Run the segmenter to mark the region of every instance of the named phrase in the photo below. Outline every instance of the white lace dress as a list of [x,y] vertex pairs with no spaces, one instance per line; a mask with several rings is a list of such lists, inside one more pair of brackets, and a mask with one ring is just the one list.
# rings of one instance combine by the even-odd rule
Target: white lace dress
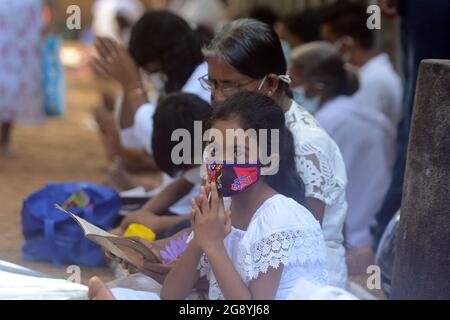
[[347,269],[345,261],[345,250],[343,244],[343,227],[347,211],[347,204],[345,191],[347,183],[345,164],[340,151],[336,144],[310,113],[293,101],[291,108],[285,115],[287,128],[292,132],[294,138],[296,163],[298,172],[305,184],[306,196],[320,200],[326,204],[322,226],[323,232],[327,249],[327,268],[329,275],[330,285],[342,288],[346,287],[347,277]]
[[[326,267],[325,268],[326,254],[325,245],[320,225],[308,210],[293,200],[282,195],[276,195],[265,202],[254,215],[247,230],[243,231],[234,228],[225,240],[225,246],[233,264],[246,285],[268,271],[269,267],[276,269],[283,265],[284,267],[281,278],[279,288],[274,299],[287,299],[289,295],[299,280],[304,279],[322,287],[328,283]],[[207,257],[203,255],[199,264],[198,269],[202,277],[207,277],[210,283],[209,294],[209,299],[214,300],[224,299],[213,272],[209,265]]]

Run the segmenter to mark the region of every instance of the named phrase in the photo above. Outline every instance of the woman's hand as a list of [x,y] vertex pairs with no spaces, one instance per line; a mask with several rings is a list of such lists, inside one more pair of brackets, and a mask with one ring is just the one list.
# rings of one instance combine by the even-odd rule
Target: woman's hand
[[99,75],[109,77],[119,82],[124,89],[127,90],[138,88],[141,86],[141,80],[138,68],[126,49],[113,40],[105,37],[97,37],[95,44],[99,57],[94,59],[92,65],[95,72]]
[[211,251],[223,245],[224,238],[231,232],[231,212],[224,209],[223,199],[219,197],[215,182],[208,188],[211,193],[211,203],[208,202],[205,186],[201,188],[200,196],[198,200],[192,199],[192,207],[193,211],[192,218],[192,223],[196,242],[201,249],[207,254]]

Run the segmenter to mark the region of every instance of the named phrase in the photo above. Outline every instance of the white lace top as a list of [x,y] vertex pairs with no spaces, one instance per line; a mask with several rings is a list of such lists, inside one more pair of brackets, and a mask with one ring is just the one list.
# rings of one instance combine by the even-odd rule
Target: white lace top
[[304,181],[307,196],[320,200],[326,204],[322,226],[327,249],[327,266],[330,284],[341,288],[345,287],[347,279],[347,270],[345,262],[345,250],[343,244],[344,239],[342,231],[347,211],[347,204],[345,191],[347,183],[347,178],[345,164],[340,151],[336,144],[310,113],[293,101],[291,108],[285,115],[286,125],[293,135],[295,146],[295,154],[298,173]]
[[[282,265],[284,266],[278,290],[275,299],[286,299],[300,279],[305,279],[318,285],[324,285],[328,283],[325,263],[326,255],[324,239],[318,222],[308,210],[293,200],[282,195],[276,195],[265,202],[255,213],[246,232],[233,228],[231,233],[224,240],[226,249],[237,271],[246,285],[268,271],[269,267],[276,269]],[[201,277],[207,276],[210,284],[209,295],[210,300],[217,300],[224,299],[213,272],[209,265],[207,257],[203,255],[198,267]]]

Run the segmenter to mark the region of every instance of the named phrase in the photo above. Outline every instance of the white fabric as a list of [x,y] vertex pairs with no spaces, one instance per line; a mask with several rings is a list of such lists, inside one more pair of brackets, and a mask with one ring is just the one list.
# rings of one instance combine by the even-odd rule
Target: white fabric
[[123,35],[119,33],[119,27],[116,18],[119,13],[127,17],[133,24],[137,22],[144,13],[145,9],[141,2],[138,0],[97,0],[92,7],[92,13],[93,17],[92,28],[95,35],[112,38],[120,43],[125,44],[128,42],[129,35]]
[[403,91],[401,79],[395,71],[389,59],[388,55],[383,53],[376,56],[359,69],[360,90],[354,96],[358,105],[382,112],[392,123],[396,128],[400,121],[402,114],[402,101]]
[[391,181],[391,172],[395,155],[395,143],[396,131],[391,122],[382,113],[366,108],[358,103],[351,97],[340,96],[325,104],[316,114],[316,119],[337,143],[342,153],[345,162],[348,175],[347,195],[348,205],[348,211],[345,226],[345,239],[348,246],[355,248],[359,248],[373,245],[369,227],[381,206]]
[[0,5],[0,122],[17,122],[21,124],[32,125],[43,123],[46,118],[43,111],[42,82],[42,32],[43,28],[42,15],[42,2],[34,0],[1,0]]
[[0,300],[87,300],[88,287],[61,279],[54,279],[42,277],[37,277],[13,273],[0,270]]
[[159,294],[157,293],[141,291],[134,290],[130,289],[120,288],[114,288],[110,290],[116,300],[137,300],[135,301],[143,300],[161,300]]
[[[239,230],[234,227],[224,241],[227,252],[242,280],[247,286],[261,275],[267,272],[269,268],[277,269],[282,265],[284,266],[279,287],[274,299],[286,299],[299,279],[304,278],[318,285],[327,285],[327,272],[325,266],[326,257],[324,239],[318,222],[309,211],[295,201],[282,195],[276,195],[265,202],[255,213],[246,231]],[[206,276],[210,282],[209,297],[212,300],[224,299],[206,255],[202,255],[198,268],[202,277]]]
[[308,281],[302,278],[295,286],[288,298],[288,300],[357,300],[359,299],[348,292],[342,289],[330,286],[319,286]]
[[[134,117],[134,126],[129,128],[120,130],[120,135],[122,144],[125,148],[132,149],[140,149],[144,148],[149,154],[153,154],[151,141],[153,130],[153,116],[156,110],[156,105],[152,103],[146,103],[139,108]],[[206,62],[205,62],[198,66],[187,82],[184,86],[181,91],[187,93],[195,94],[205,101],[209,103],[211,102],[211,93],[203,88],[198,80],[202,76],[208,73],[208,67]]]
[[213,30],[219,28],[225,17],[224,16],[225,8],[223,3],[219,0],[170,0],[169,10],[170,10],[184,18],[188,22],[196,26],[200,25],[205,26]]
[[327,267],[329,275],[330,284],[342,288],[346,287],[347,275],[347,269],[345,261],[345,250],[343,244],[344,239],[342,232],[347,210],[347,203],[345,193],[347,178],[344,161],[338,147],[310,113],[293,101],[290,110],[285,114],[286,125],[293,135],[295,147],[295,158],[298,172],[305,184],[306,196],[317,199],[325,203],[325,208],[322,226],[327,248]]

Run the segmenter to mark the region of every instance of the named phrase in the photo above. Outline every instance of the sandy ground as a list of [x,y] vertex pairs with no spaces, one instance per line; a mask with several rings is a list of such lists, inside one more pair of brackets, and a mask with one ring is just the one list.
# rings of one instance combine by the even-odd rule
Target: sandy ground
[[[21,226],[20,212],[23,200],[30,194],[51,182],[70,182],[87,181],[97,183],[103,183],[106,178],[108,164],[106,160],[100,138],[95,127],[92,111],[100,102],[98,89],[86,74],[68,73],[68,108],[66,116],[62,119],[51,119],[45,125],[38,127],[17,127],[14,133],[13,149],[15,156],[11,159],[0,159],[0,260],[4,260],[31,268],[57,278],[69,278],[66,267],[56,268],[50,263],[34,263],[23,260],[21,249],[23,242]],[[371,252],[366,250],[352,253],[349,257],[349,271],[352,280],[365,287],[367,276],[365,271],[372,262]],[[88,279],[94,275],[100,275],[106,282],[113,279],[112,271],[108,268],[95,269],[82,267],[81,271],[82,283],[87,284]],[[384,297],[380,290],[370,292],[378,297]]]
[[[76,76],[69,75],[68,82],[68,111],[64,119],[51,119],[45,125],[37,127],[17,127],[14,133],[13,150],[15,156],[11,159],[0,159],[0,259],[19,264],[56,277],[67,278],[66,268],[55,268],[51,264],[26,262],[22,257],[21,249],[23,242],[20,214],[22,202],[28,195],[44,186],[50,182],[72,182],[85,181],[101,183],[105,180],[107,165],[100,139],[93,125],[92,109],[99,103],[99,98],[94,88]],[[98,269],[82,268],[82,278],[84,284],[92,275],[100,275],[107,280],[112,278],[111,272],[107,269]]]

